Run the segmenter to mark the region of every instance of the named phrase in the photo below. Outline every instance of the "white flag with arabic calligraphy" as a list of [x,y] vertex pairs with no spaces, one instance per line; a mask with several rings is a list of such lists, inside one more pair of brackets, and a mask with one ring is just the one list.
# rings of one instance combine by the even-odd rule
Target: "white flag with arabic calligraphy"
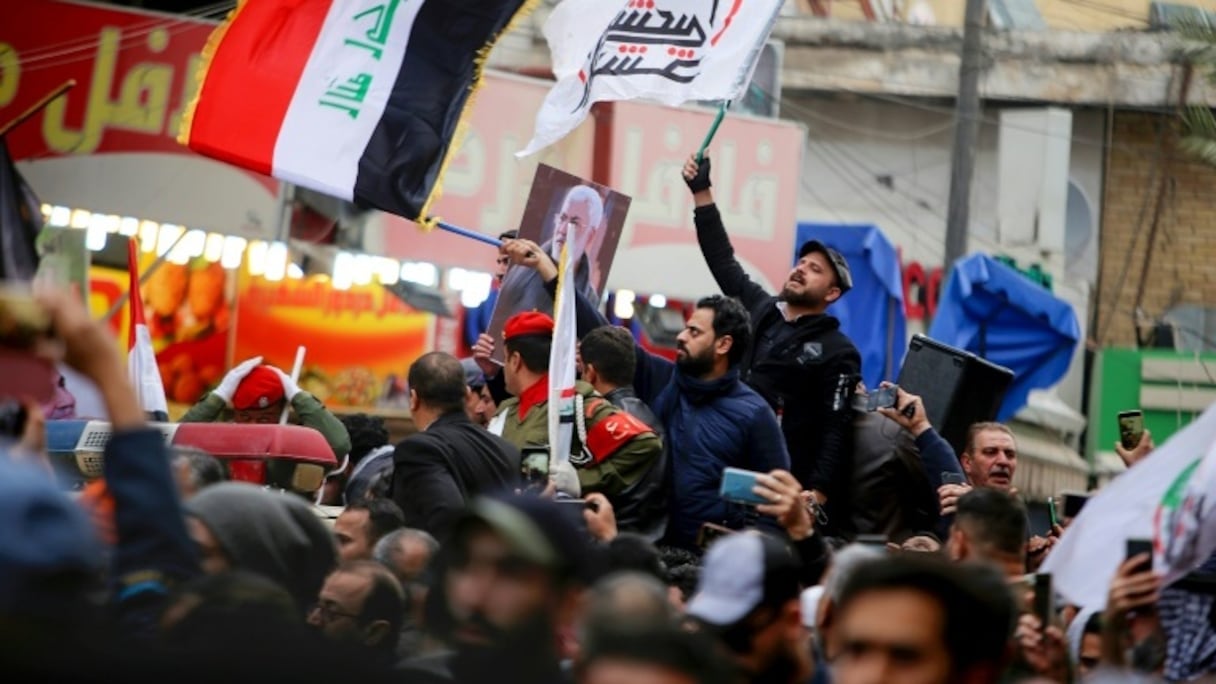
[[528,156],[561,139],[580,124],[595,101],[650,99],[673,107],[689,100],[735,100],[747,86],[762,48],[778,16],[783,0],[565,0],[552,12],[544,27],[557,80],[539,110],[533,139],[517,156]]

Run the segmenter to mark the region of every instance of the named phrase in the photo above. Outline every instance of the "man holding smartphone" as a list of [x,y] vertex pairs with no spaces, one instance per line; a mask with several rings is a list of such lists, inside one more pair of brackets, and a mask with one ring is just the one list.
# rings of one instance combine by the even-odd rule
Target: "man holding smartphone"
[[796,262],[777,296],[772,295],[748,277],[735,255],[711,190],[709,159],[693,156],[686,162],[682,175],[692,194],[698,242],[709,269],[724,294],[738,298],[748,311],[756,343],[740,362],[741,378],[767,401],[779,417],[794,476],[811,490],[819,505],[827,504],[841,491],[847,475],[844,471],[851,451],[852,394],[861,374],[860,353],[826,309],[851,289],[852,279],[848,264],[838,251],[814,239],[800,246]]

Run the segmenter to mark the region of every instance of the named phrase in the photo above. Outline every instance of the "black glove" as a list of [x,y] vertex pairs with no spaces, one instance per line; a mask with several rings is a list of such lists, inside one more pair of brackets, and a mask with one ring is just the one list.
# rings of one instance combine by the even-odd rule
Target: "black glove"
[[708,156],[703,156],[699,162],[696,175],[690,179],[684,179],[691,192],[695,193],[707,190],[712,186],[710,179],[711,164]]

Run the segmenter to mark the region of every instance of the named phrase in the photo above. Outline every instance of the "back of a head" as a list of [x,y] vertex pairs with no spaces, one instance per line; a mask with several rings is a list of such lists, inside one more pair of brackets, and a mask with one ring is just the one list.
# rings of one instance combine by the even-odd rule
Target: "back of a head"
[[0,447],[0,633],[4,646],[0,648],[12,659],[27,659],[36,666],[48,652],[56,654],[63,648],[71,648],[79,638],[88,640],[95,615],[89,594],[101,584],[99,580],[103,566],[102,549],[82,508],[63,494],[39,468],[11,460],[4,449]]
[[729,335],[733,341],[728,356],[729,366],[734,367],[743,359],[751,343],[752,338],[750,317],[746,309],[738,300],[720,295],[713,295],[700,299],[696,304],[696,309],[709,309],[714,312],[713,321],[714,337],[719,338]]
[[898,554],[859,565],[845,584],[837,607],[843,620],[853,603],[861,597],[872,594],[905,591],[918,593],[932,600],[940,608],[943,627],[943,643],[952,660],[955,676],[981,666],[991,669],[994,679],[1004,660],[1017,615],[1014,601],[1004,577],[994,569],[983,565],[957,565],[931,554]]
[[856,570],[867,563],[880,560],[886,557],[886,553],[873,547],[860,544],[850,544],[833,554],[824,581],[824,592],[830,601],[835,603],[839,602],[845,586]]
[[444,352],[430,352],[419,358],[409,369],[408,382],[410,390],[416,393],[421,403],[444,414],[464,410],[464,404],[467,388],[463,366],[457,358]]
[[602,326],[591,331],[580,340],[579,352],[584,364],[594,366],[596,372],[607,382],[617,387],[627,387],[632,385],[636,368],[635,342],[631,333],[625,328],[618,326]]
[[519,353],[524,366],[530,371],[537,374],[547,373],[549,368],[550,353],[552,345],[552,336],[540,335],[522,335],[508,339],[504,343],[504,348],[508,354]]
[[373,546],[387,534],[405,527],[405,517],[403,511],[393,500],[384,498],[374,498],[372,499],[363,499],[353,502],[346,507],[345,511],[366,511],[368,516],[368,523],[370,527],[369,542]]
[[614,572],[629,571],[647,574],[659,581],[665,581],[666,571],[658,549],[644,536],[628,532],[618,534],[607,546],[605,558],[607,565],[605,570],[606,574]]
[[612,574],[597,582],[590,592],[584,620],[589,634],[605,626],[631,624],[635,625],[658,624],[675,624],[678,616],[668,599],[666,587],[656,578],[642,573],[625,571]]
[[387,444],[390,437],[383,418],[362,413],[356,413],[339,416],[339,420],[347,429],[351,442],[350,460],[352,464],[356,464],[371,451]]
[[996,553],[1008,556],[1022,556],[1027,535],[1027,513],[1024,505],[1014,496],[1002,491],[990,488],[974,488],[959,498],[954,524],[964,530],[972,544],[976,545],[981,553]]
[[256,572],[284,586],[294,598],[301,611],[313,602],[327,575],[336,564],[337,554],[333,535],[308,504],[295,495],[266,490],[245,482],[225,482],[205,489],[185,504],[187,514],[195,517],[210,531],[231,563],[232,569]]
[[[440,549],[440,543],[426,531],[405,527],[389,532],[376,543],[373,552],[373,559],[391,570],[402,584],[419,581],[428,575],[428,571]],[[425,551],[425,562],[413,573],[407,573],[403,570],[405,549],[402,547],[408,542],[417,542]]]
[[223,466],[218,459],[206,451],[192,447],[172,446],[169,451],[175,462],[184,462],[188,464],[191,475],[191,481],[196,491],[227,480],[227,476]]
[[302,624],[293,598],[282,586],[258,574],[237,570],[198,577],[179,588],[162,621],[165,641],[171,648],[222,653],[233,649],[244,650],[256,643],[270,644],[281,638],[285,644],[302,633]]
[[593,680],[595,667],[608,664],[628,667],[627,672],[636,673],[638,669],[657,669],[667,676],[662,680],[692,681],[702,684],[730,684],[736,681],[737,668],[708,634],[689,631],[663,623],[649,624],[603,625],[594,630],[581,646],[579,658],[575,667],[576,680],[581,681]]

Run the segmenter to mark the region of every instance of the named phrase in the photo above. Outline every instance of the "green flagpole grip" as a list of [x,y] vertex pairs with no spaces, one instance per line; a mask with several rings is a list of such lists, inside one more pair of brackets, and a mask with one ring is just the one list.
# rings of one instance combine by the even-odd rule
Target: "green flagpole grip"
[[711,143],[725,116],[726,111],[730,104],[730,101],[725,101],[720,107],[701,145],[697,154],[697,159],[698,163],[704,159],[704,154],[706,150]]

